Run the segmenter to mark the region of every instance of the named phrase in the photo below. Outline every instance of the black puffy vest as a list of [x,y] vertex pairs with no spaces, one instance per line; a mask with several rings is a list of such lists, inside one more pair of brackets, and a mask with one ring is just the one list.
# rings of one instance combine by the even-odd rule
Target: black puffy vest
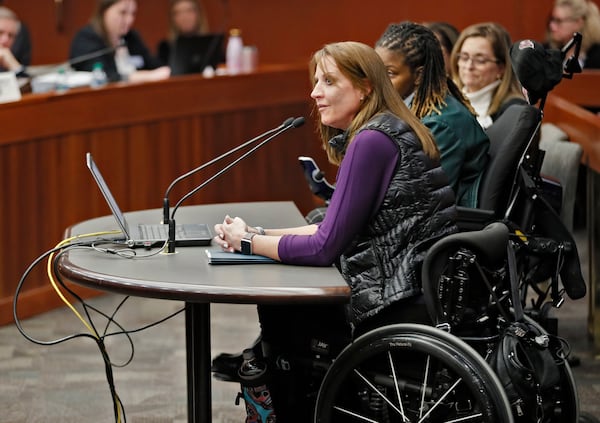
[[350,318],[354,325],[374,315],[395,301],[421,294],[420,270],[426,251],[432,240],[457,231],[455,224],[456,213],[454,194],[438,161],[430,159],[423,151],[419,139],[406,123],[393,114],[381,114],[374,117],[361,130],[377,130],[386,134],[395,141],[399,150],[399,157],[395,172],[380,209],[340,258],[340,271],[352,288]]

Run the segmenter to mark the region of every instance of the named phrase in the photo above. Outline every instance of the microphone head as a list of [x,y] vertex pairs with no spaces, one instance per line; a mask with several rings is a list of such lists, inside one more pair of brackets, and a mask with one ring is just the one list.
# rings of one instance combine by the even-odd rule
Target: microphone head
[[293,117],[289,117],[283,122],[281,126],[284,127],[286,127],[291,126],[294,120],[294,118]]
[[294,128],[297,128],[301,126],[305,123],[305,118],[301,116],[302,117],[295,118],[291,124]]
[[534,104],[541,98],[542,98],[559,83],[563,75],[563,70],[561,53],[559,50],[545,49],[540,43],[528,39],[519,41],[513,44],[510,49],[510,55],[513,70],[521,84],[527,90],[529,97],[529,103]]

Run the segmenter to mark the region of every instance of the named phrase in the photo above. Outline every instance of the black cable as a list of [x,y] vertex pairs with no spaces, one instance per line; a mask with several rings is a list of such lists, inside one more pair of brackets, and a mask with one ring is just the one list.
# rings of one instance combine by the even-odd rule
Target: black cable
[[[21,277],[17,285],[13,299],[13,318],[16,326],[21,335],[23,336],[32,343],[45,346],[56,345],[69,340],[81,337],[87,337],[94,338],[91,334],[85,333],[74,334],[51,341],[42,341],[34,338],[27,334],[22,327],[18,314],[17,306],[20,293],[25,281],[31,272],[40,262],[48,257],[48,256],[61,250],[66,247],[56,247],[45,252],[30,264]],[[81,242],[83,243],[71,244],[68,246],[83,246],[89,244]]]
[[[132,330],[126,330],[115,318],[116,313],[121,309],[130,296],[126,296],[110,315],[87,303],[76,293],[66,285],[58,270],[58,259],[66,252],[79,248],[100,251],[92,242],[78,242],[56,247],[47,251],[41,255],[30,264],[21,277],[15,291],[13,302],[13,315],[16,327],[23,337],[35,344],[47,346],[59,344],[76,338],[85,337],[93,339],[96,343],[103,359],[107,381],[112,398],[115,421],[119,421],[119,415],[123,416],[121,421],[126,422],[126,414],[120,398],[116,390],[113,372],[113,367],[124,367],[132,362],[135,353],[134,344],[130,334],[156,326],[184,311],[185,307],[159,320]],[[53,260],[52,268],[56,281],[74,298],[82,305],[92,333],[78,333],[49,341],[38,340],[26,333],[21,324],[18,314],[18,299],[25,282],[35,267],[52,254],[56,254]],[[131,347],[129,358],[122,364],[112,363],[104,342],[107,336],[125,335]],[[107,320],[101,336],[95,325],[89,310],[96,312]],[[108,332],[111,324],[117,325],[119,331]],[[125,258],[133,258],[131,254],[124,255],[116,254]],[[106,249],[105,253],[110,252]]]

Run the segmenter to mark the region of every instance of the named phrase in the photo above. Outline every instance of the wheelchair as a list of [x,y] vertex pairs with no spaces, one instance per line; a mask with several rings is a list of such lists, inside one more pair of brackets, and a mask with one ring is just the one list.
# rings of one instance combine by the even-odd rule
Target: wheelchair
[[[514,397],[514,389],[492,364],[505,328],[517,320],[525,322],[542,337],[556,336],[556,320],[550,316],[551,309],[560,307],[566,295],[573,299],[581,299],[586,293],[575,242],[559,217],[561,187],[539,173],[545,152],[539,148],[539,135],[546,95],[544,92],[539,107],[528,105],[511,106],[489,129],[491,159],[480,189],[480,209],[459,209],[459,232],[437,241],[428,250],[422,269],[423,299],[434,326],[400,323],[378,328],[356,338],[328,365],[317,395],[314,422],[583,422],[586,417],[580,414],[576,384],[567,359],[568,347],[564,341],[553,346],[553,358],[557,366],[557,378],[544,394],[543,402],[538,392],[529,403]],[[310,190],[327,203],[334,190],[311,157],[299,157]],[[313,224],[327,212],[325,206],[307,214],[307,220]],[[571,77],[575,70],[566,61],[563,77]],[[517,363],[523,359],[517,351],[505,358]]]
[[335,358],[324,376],[316,402],[314,422],[472,422],[578,422],[580,418],[576,385],[566,357],[566,347],[557,352],[560,362],[558,382],[547,395],[543,404],[522,404],[507,395],[505,382],[500,380],[489,361],[501,338],[501,329],[515,320],[515,306],[523,307],[525,320],[544,335],[556,331],[549,314],[550,310],[561,305],[565,293],[574,300],[585,295],[585,285],[582,278],[575,244],[553,207],[543,196],[544,182],[539,175],[539,150],[533,136],[517,169],[515,188],[509,198],[507,212],[502,219],[489,221],[490,211],[483,211],[479,217],[484,229],[473,229],[476,212],[469,210],[466,226],[471,228],[437,241],[428,251],[422,270],[423,297],[434,326],[402,323],[376,329],[357,338]]

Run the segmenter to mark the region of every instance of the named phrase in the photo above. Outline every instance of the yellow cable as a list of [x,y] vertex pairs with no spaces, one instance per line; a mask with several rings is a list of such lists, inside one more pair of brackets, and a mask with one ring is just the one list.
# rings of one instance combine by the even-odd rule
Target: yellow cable
[[[54,289],[63,302],[68,306],[87,328],[96,339],[100,339],[93,329],[75,308],[66,298],[59,288],[53,275],[52,265],[55,254],[53,251],[48,258],[47,271],[49,279]],[[59,248],[72,242],[72,241],[84,238],[120,233],[120,231],[107,231],[103,232],[99,232],[74,236],[63,240],[56,245],[56,248]]]
[[[48,258],[47,271],[49,279],[54,289],[63,302],[68,306],[96,339],[100,339],[98,335],[91,326],[81,315],[75,308],[66,298],[59,288],[53,275],[52,265],[55,253],[53,251]],[[91,237],[96,237],[104,235],[115,234],[122,232],[120,231],[104,231],[106,232],[101,232],[79,235],[65,239],[57,244],[56,249],[70,243],[74,240]],[[117,409],[117,423],[122,422],[122,404],[119,398],[114,397],[118,404]]]

